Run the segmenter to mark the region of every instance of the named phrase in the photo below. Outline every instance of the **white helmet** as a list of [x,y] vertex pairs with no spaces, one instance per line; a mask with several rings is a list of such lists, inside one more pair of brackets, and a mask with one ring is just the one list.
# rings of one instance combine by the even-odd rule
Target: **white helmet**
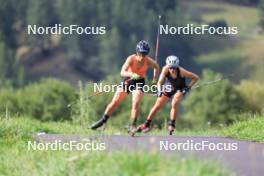
[[179,58],[177,56],[171,55],[167,57],[166,60],[166,65],[170,66],[168,67],[177,68],[179,65]]

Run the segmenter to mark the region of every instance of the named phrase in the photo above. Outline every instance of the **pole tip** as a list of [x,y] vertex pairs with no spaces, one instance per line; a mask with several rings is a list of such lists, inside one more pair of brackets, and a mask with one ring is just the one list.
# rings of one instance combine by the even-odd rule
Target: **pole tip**
[[158,19],[161,19],[161,15],[157,16],[160,18]]

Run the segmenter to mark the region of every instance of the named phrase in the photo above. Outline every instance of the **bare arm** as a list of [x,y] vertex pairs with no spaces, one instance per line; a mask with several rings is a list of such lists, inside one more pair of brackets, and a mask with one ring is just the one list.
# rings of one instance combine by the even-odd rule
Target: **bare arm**
[[129,65],[130,67],[131,61],[131,57],[128,57],[126,61],[123,65],[121,69],[120,75],[123,77],[131,77],[132,75],[132,73],[128,71],[127,72]]
[[162,87],[163,84],[165,79],[168,72],[168,68],[165,66],[164,66],[159,77],[158,84],[157,82],[157,87],[158,91],[161,91]]
[[185,78],[190,78],[191,80],[191,81],[188,86],[189,87],[191,88],[199,79],[199,76],[193,73],[188,71],[181,67],[180,69],[182,76],[187,77]]
[[152,67],[153,69],[154,67],[153,81],[157,81],[158,79],[159,70],[159,66],[153,59],[149,58],[148,59],[148,65]]

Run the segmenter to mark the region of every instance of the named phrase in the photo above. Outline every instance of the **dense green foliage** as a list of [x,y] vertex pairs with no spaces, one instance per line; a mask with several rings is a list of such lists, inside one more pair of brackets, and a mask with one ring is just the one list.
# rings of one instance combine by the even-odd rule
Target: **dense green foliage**
[[[159,14],[163,14],[163,23],[170,22],[172,26],[182,22],[177,9],[178,5],[177,0],[155,1],[143,0],[145,1],[112,0],[107,2],[91,0],[87,1],[80,0],[76,1],[65,0],[67,1],[51,0],[46,1],[38,0],[26,0],[22,2],[18,0],[1,0],[0,17],[1,15],[0,31],[1,41],[13,52],[17,54],[22,48],[26,50],[23,56],[19,55],[17,59],[23,59],[28,64],[36,63],[43,58],[57,52],[59,47],[64,49],[67,55],[67,62],[72,63],[72,68],[89,78],[95,80],[101,79],[107,74],[117,71],[122,63],[124,58],[133,53],[135,46],[138,41],[143,39],[148,40],[151,44],[151,55],[154,55],[154,48],[157,25],[157,19]],[[27,25],[36,25],[42,27],[51,27],[57,24],[61,24],[62,26],[77,25],[84,27],[90,26],[97,27],[102,26],[106,28],[106,35],[76,35],[78,34],[57,36],[52,34],[38,35],[27,35]],[[180,51],[183,49],[187,51],[189,43],[182,42],[181,45],[177,44],[172,45],[169,50],[183,53],[180,55],[188,57],[190,52]],[[164,50],[160,53],[164,58],[167,54],[168,50]],[[166,46],[175,39],[171,39],[164,42]],[[177,41],[184,41],[180,37]],[[17,58],[13,54],[12,59]],[[14,69],[8,71],[14,73]],[[1,56],[0,59],[5,59]]]
[[237,86],[237,90],[240,92],[247,104],[246,110],[248,111],[252,111],[254,113],[264,113],[264,85],[257,82],[252,81],[248,81],[244,80]]
[[[74,89],[68,84],[58,80],[49,79],[43,80],[38,83],[31,84],[22,89],[16,90],[9,88],[1,89],[0,94],[0,111],[2,116],[19,115],[26,115],[43,121],[50,120],[73,120],[79,124],[88,125],[92,123],[102,116],[107,105],[113,97],[113,93],[103,93],[93,96],[94,84],[89,83],[82,86],[80,81],[78,96]],[[227,125],[237,120],[242,120],[244,116],[238,115],[243,112],[258,113],[263,112],[263,100],[262,95],[263,85],[245,81],[236,87],[227,80],[223,80],[213,85],[203,87],[192,90],[187,97],[182,100],[182,104],[178,107],[180,111],[178,114],[177,125],[177,129],[190,128],[194,128],[199,129],[212,126]],[[129,123],[131,104],[131,95],[127,95],[129,96],[124,100],[113,114],[107,126],[116,127],[122,129]],[[144,122],[150,110],[156,101],[156,97],[145,95],[142,100],[140,108],[140,113],[138,119],[138,123]],[[162,128],[166,125],[169,118],[170,106],[171,106],[169,101],[166,106],[159,111],[153,122],[154,127]],[[221,74],[216,74],[211,71],[205,71],[202,77],[201,84],[203,83],[221,78]],[[102,85],[111,84],[119,84],[119,78],[109,77]]]
[[0,76],[0,86],[20,86],[24,84],[24,70],[18,61],[16,57],[16,50],[20,44],[21,40],[19,36],[23,30],[23,20],[24,10],[28,4],[21,1],[17,1],[13,0],[9,1],[1,0],[0,15]]
[[264,0],[260,0],[260,2],[259,6],[261,10],[261,21],[260,22],[262,26],[263,29],[264,27]]
[[[251,35],[251,31],[259,26],[259,9],[251,7],[245,7],[257,4],[257,0],[231,1],[239,5],[216,1],[196,3],[192,2],[184,3],[177,0],[155,1],[145,0],[141,1],[111,0],[107,2],[91,0],[87,1],[82,0],[72,1],[49,0],[45,1],[39,0],[26,0],[22,2],[18,0],[0,0],[1,4],[0,11],[0,86],[5,88],[0,92],[1,114],[27,114],[41,120],[50,120],[73,119],[81,123],[90,123],[99,118],[112,97],[113,93],[106,93],[94,97],[88,100],[87,97],[92,94],[92,87],[83,86],[79,91],[79,98],[76,97],[73,89],[62,84],[58,83],[43,82],[30,85],[22,90],[15,90],[14,87],[22,86],[26,81],[45,76],[45,72],[52,64],[51,76],[55,75],[76,84],[78,79],[91,80],[103,79],[105,83],[116,84],[120,83],[120,77],[112,78],[105,78],[109,75],[117,75],[121,65],[126,57],[134,52],[135,46],[138,40],[145,39],[151,43],[151,51],[150,56],[154,55],[157,26],[157,15],[162,14],[162,24],[168,24],[172,26],[179,26],[194,23],[195,25],[208,24],[212,26],[238,26],[246,37],[245,41],[239,32],[239,36],[203,35],[160,35],[159,65],[164,65],[164,60],[167,55],[173,53],[180,57],[181,66],[198,74],[206,67],[224,74],[232,73],[236,75],[236,80],[247,78],[244,74],[254,73],[254,77],[261,81],[262,75],[261,63],[261,54],[257,46],[262,46],[255,40],[244,43]],[[261,112],[262,104],[261,98],[253,98],[248,92],[253,92],[257,95],[261,94],[261,86],[254,87],[251,83],[240,85],[236,90],[228,81],[224,81],[219,84],[221,92],[219,94],[217,85],[195,90],[184,100],[184,111],[180,110],[178,123],[180,127],[198,126],[208,122],[214,124],[220,123],[227,124],[234,121],[232,114],[242,111]],[[106,26],[106,35],[27,35],[27,24],[34,24],[45,27],[57,24],[68,25],[77,24],[83,27],[90,26]],[[109,122],[119,127],[126,125],[130,116],[131,100],[131,94],[113,114],[113,119]],[[144,121],[154,103],[157,98],[145,96],[142,102],[139,123]],[[161,110],[155,118],[154,122],[161,129],[169,117],[169,102],[166,107]],[[34,75],[40,70],[44,70],[44,74]],[[241,20],[241,13],[244,13],[245,20]],[[216,77],[212,76],[204,80],[212,80]],[[186,112],[186,118],[182,118],[182,112]],[[256,38],[262,41],[259,34]],[[60,68],[64,68],[64,72],[60,72]],[[249,63],[253,58],[253,64]],[[246,107],[242,104],[246,101]],[[24,64],[25,70],[20,63]],[[261,8],[264,3],[260,3]],[[194,119],[189,121],[189,117]],[[209,103],[213,100],[214,104]]]
[[[225,13],[226,9],[221,9],[231,4],[223,2],[224,6],[220,6],[222,2],[219,2],[219,9],[215,9],[217,13],[210,13],[213,19],[208,21],[202,17],[208,14],[209,10],[202,10],[200,13],[200,8],[192,7],[193,2],[185,4],[176,0],[156,1],[145,0],[141,1],[115,0],[111,0],[107,2],[91,0],[87,1],[81,0],[73,1],[67,0],[63,1],[55,0],[26,0],[22,2],[18,0],[0,0],[1,5],[0,10],[0,81],[3,81],[2,85],[9,85],[20,86],[29,80],[32,81],[44,75],[46,76],[49,68],[53,64],[53,60],[61,60],[59,62],[65,62],[65,69],[71,73],[77,73],[74,78],[83,78],[93,80],[99,80],[104,79],[106,75],[118,73],[121,65],[126,57],[134,52],[135,46],[138,40],[144,39],[149,41],[151,45],[151,51],[150,56],[154,56],[157,27],[157,19],[158,15],[162,14],[162,24],[169,24],[169,26],[184,26],[188,23],[192,23],[196,25],[207,24],[214,26],[237,26],[250,35],[248,28],[255,28],[256,26],[247,26],[252,21],[259,21],[250,10],[243,12],[250,18],[241,25],[236,20],[242,17],[230,16],[222,16],[219,12]],[[208,67],[208,65],[197,66],[195,58],[198,55],[211,52],[216,50],[220,51],[231,46],[236,40],[229,36],[199,35],[161,35],[160,42],[159,61],[160,65],[164,65],[164,58],[169,54],[177,54],[181,59],[182,66],[192,66],[194,71],[200,71],[202,67]],[[65,26],[76,24],[83,27],[90,26],[102,26],[106,27],[106,35],[27,35],[27,28],[28,24],[46,27],[51,27],[57,24],[61,24]],[[230,0],[227,2],[234,2],[240,5],[253,5],[257,4],[259,0],[246,0],[240,1]],[[44,72],[38,75],[34,75],[31,71],[35,65],[39,65],[44,59],[48,65],[36,67]],[[215,64],[211,69],[218,70],[225,68],[223,64]],[[55,75],[66,80],[70,79],[63,76],[60,70],[57,75],[55,70],[51,75]],[[25,74],[19,62],[21,60],[27,71]],[[233,64],[232,57],[227,62]],[[209,7],[215,3],[217,6],[217,1],[213,1]],[[207,9],[207,3],[201,3]],[[239,6],[232,6],[232,8],[238,8]]]
[[[203,126],[208,124],[214,125],[222,123],[223,124],[228,124],[234,121],[236,116],[234,115],[244,110],[245,106],[245,101],[240,94],[231,83],[227,80],[222,80],[212,86],[203,86],[192,91],[183,103],[184,108],[185,112],[185,117],[189,124],[191,125],[195,124],[197,128],[198,127]],[[213,71],[205,70],[202,75],[202,82],[206,82],[218,79],[222,77],[222,75],[211,72]]]
[[43,79],[38,83],[34,83],[29,85],[22,89],[17,90],[9,89],[2,89],[0,92],[0,100],[1,104],[0,108],[2,115],[6,116],[15,115],[27,115],[34,118],[41,120],[67,120],[71,119],[71,110],[67,105],[71,103],[76,100],[76,94],[74,89],[67,83],[58,80],[50,79]]
[[7,87],[11,86],[18,87],[22,86],[24,83],[24,69],[20,64],[15,58],[15,54],[13,50],[7,47],[4,43],[0,41],[0,86],[3,87]]

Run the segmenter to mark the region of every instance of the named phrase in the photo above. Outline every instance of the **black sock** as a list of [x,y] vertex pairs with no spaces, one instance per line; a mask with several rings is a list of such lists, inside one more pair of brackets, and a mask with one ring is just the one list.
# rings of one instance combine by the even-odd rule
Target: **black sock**
[[104,122],[108,122],[107,121],[109,117],[108,115],[104,114],[102,118],[103,118]]
[[149,127],[152,121],[153,120],[146,120],[145,123],[146,126]]
[[174,127],[175,127],[175,120],[170,120],[168,124]]

